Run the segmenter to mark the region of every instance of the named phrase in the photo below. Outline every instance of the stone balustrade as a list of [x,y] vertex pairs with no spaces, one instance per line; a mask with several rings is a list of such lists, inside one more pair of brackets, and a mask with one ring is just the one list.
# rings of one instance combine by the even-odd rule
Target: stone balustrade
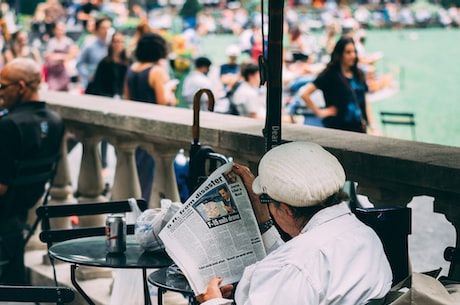
[[[156,162],[154,187],[150,207],[158,206],[161,198],[179,199],[175,181],[172,161],[178,150],[183,147],[187,152],[192,140],[192,125],[193,115],[191,110],[109,99],[101,97],[76,95],[44,91],[41,96],[64,118],[68,131],[74,133],[84,146],[77,188],[80,195],[78,201],[103,201],[107,199],[102,196],[103,184],[97,143],[104,138],[115,147],[117,158],[116,169],[112,191],[112,200],[140,196],[140,188],[138,184],[133,150],[140,145],[154,156]],[[434,212],[443,213],[456,229],[456,249],[450,255],[460,257],[460,148],[429,144],[300,125],[285,124],[282,128],[282,141],[313,141],[323,146],[337,157],[345,168],[347,179],[358,183],[358,192],[367,196],[374,205],[407,205],[414,196],[425,195],[434,197]],[[202,144],[211,146],[217,152],[233,157],[235,162],[248,165],[255,171],[257,163],[264,152],[265,143],[262,133],[264,122],[245,118],[206,112],[200,112],[200,140]],[[63,158],[58,171],[52,196],[55,202],[72,202],[73,189],[69,187],[70,181],[65,147],[63,147]],[[460,280],[460,258],[450,266],[449,276]]]

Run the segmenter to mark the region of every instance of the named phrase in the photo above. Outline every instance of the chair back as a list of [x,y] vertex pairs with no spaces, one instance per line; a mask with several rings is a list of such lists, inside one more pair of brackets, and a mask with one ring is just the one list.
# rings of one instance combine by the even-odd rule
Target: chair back
[[393,207],[386,207],[364,208],[358,207],[353,210],[354,214],[364,223],[372,228],[377,234],[381,240],[392,270],[393,276],[393,285],[398,283],[409,275],[408,237],[411,232],[411,208],[395,206]]
[[[47,244],[48,250],[55,242],[59,242],[77,238],[96,236],[102,236],[106,234],[105,226],[100,226],[65,229],[54,229],[50,227],[50,219],[74,216],[83,216],[100,215],[114,213],[124,213],[132,211],[131,205],[136,204],[142,212],[147,208],[147,202],[143,199],[137,199],[132,198],[124,200],[103,202],[55,204],[39,206],[36,211],[37,219],[42,219],[42,231],[39,236],[40,240]],[[55,285],[58,286],[57,277],[53,258],[49,256],[53,269],[53,273]],[[127,227],[127,234],[134,234],[134,225],[130,223]]]
[[60,305],[72,302],[75,298],[75,294],[73,290],[67,287],[57,286],[59,287],[37,286],[20,286],[0,285],[0,302],[20,302],[24,303],[26,302],[31,303],[33,302],[37,304],[41,302],[51,303],[55,303]]
[[416,140],[415,127],[416,125],[414,113],[408,112],[395,112],[382,111],[380,114],[382,128],[385,134],[386,134],[386,125],[409,126],[411,129],[412,140]]
[[[8,190],[6,195],[8,208],[14,206],[16,201],[20,195],[22,195],[23,190],[31,186],[43,186],[43,192],[37,195],[40,196],[44,193],[44,205],[47,202],[49,194],[57,169],[61,154],[57,153],[56,154],[46,157],[38,159],[24,160],[16,160],[14,163],[14,174],[8,186]],[[27,202],[26,205],[30,207],[36,204],[36,202]],[[36,200],[40,198],[39,196]]]
[[[102,202],[84,203],[52,204],[54,205],[43,205],[37,208],[36,213],[38,218],[42,220],[42,231],[39,236],[40,240],[45,243],[50,247],[53,243],[82,237],[97,236],[105,235],[105,226],[100,226],[83,228],[61,229],[56,229],[50,228],[50,219],[54,218],[76,216],[81,216],[100,215],[114,213],[122,213],[131,212],[131,207],[130,202],[137,204],[140,210],[143,211],[148,208],[145,199],[126,199],[126,200]],[[128,234],[134,234],[134,225],[127,225]]]
[[[2,206],[2,213],[5,219],[9,219],[17,212],[12,212],[18,208],[18,206],[25,207],[31,209],[43,195],[43,204],[47,204],[51,188],[57,169],[60,158],[60,154],[58,153],[51,156],[38,159],[24,160],[16,160],[14,163],[14,170],[12,179],[8,185],[8,189],[5,195],[5,201]],[[28,231],[27,235],[24,239],[24,247],[34,233],[39,222],[37,218],[36,221],[29,227],[22,228]],[[9,264],[9,259],[2,259],[0,262],[0,275],[3,271],[3,266]],[[0,243],[6,238],[17,238],[13,236],[1,236]]]

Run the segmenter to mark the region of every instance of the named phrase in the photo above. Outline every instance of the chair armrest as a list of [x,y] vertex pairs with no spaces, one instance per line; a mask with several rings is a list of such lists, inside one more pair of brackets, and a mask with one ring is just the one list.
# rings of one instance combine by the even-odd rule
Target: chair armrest
[[73,301],[75,296],[73,290],[67,287],[63,287],[33,286],[18,286],[0,285],[0,301],[17,302],[33,302],[64,303],[69,303]]

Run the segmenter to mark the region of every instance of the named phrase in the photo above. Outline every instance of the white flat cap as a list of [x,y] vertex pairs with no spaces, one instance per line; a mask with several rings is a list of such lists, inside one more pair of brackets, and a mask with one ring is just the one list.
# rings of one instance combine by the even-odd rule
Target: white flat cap
[[254,181],[252,186],[253,190],[256,194],[266,194],[276,201],[282,202],[295,207],[304,207],[317,205],[341,189],[345,182],[345,173],[343,168],[337,159],[331,154],[317,144],[309,142],[291,142],[276,147],[267,152],[260,161],[258,169],[259,175]]

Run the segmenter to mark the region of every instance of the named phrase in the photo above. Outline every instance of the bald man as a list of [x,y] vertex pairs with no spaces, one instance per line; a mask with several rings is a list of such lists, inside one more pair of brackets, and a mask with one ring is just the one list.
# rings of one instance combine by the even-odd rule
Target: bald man
[[0,109],[8,109],[8,114],[0,118],[0,236],[2,240],[0,244],[0,260],[10,260],[9,265],[3,266],[0,278],[0,284],[25,284],[24,249],[23,231],[25,227],[28,210],[35,205],[44,193],[44,185],[34,185],[15,190],[14,200],[13,204],[8,205],[10,193],[9,185],[14,173],[14,160],[31,160],[55,155],[59,150],[64,130],[64,125],[58,114],[48,109],[44,101],[40,101],[38,90],[41,82],[41,68],[30,58],[16,58],[3,67],[0,73]]

